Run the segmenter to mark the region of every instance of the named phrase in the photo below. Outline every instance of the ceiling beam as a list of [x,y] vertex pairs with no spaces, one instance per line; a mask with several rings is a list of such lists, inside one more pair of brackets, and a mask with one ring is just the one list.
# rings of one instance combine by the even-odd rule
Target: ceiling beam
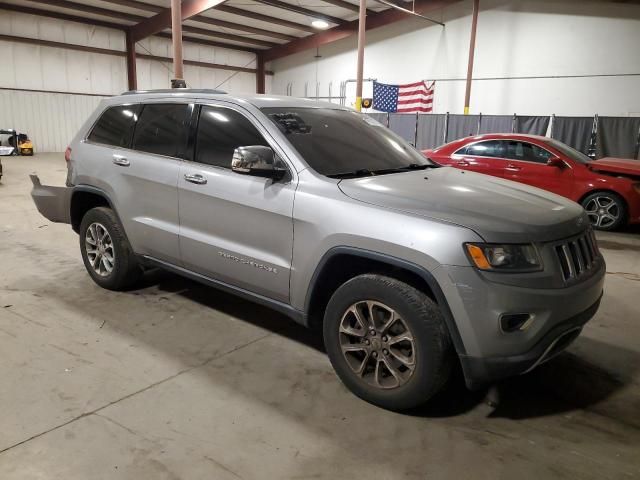
[[45,17],[85,24],[120,30],[125,30],[128,25],[115,23],[89,18],[76,16],[54,11],[37,9],[36,8],[26,7],[0,2],[0,9],[3,11],[11,11]]
[[286,10],[310,17],[326,21],[337,25],[341,25],[347,22],[343,19],[328,15],[302,7],[284,2],[279,0],[256,0],[257,2],[277,8]]
[[[171,26],[171,8],[166,8],[152,17],[145,19],[138,24],[132,27],[133,39],[137,41],[159,32]],[[181,16],[183,22],[188,19],[218,5],[225,0],[184,0],[181,5]]]
[[[233,44],[212,40],[204,39],[198,37],[194,37],[186,35],[183,35],[183,41],[203,45],[214,47],[224,48],[234,50],[247,52],[257,54],[257,50],[253,47]],[[167,32],[161,32],[155,35],[162,38],[171,39],[171,34]]]
[[289,41],[297,39],[298,37],[281,33],[240,24],[238,24],[202,15],[199,15],[192,18],[191,20],[210,25],[215,26],[243,31],[263,36],[281,39],[284,40]]
[[43,5],[57,7],[72,10],[76,12],[81,12],[123,20],[136,23],[145,20],[147,17],[122,12],[95,6],[64,0],[27,0],[30,2],[38,3]]
[[[351,3],[345,0],[322,0],[323,2],[328,3],[335,6],[349,10],[355,13],[359,13],[359,5]],[[375,13],[373,10],[367,9],[367,14],[371,14]]]
[[[264,52],[265,61],[270,61],[297,53],[305,50],[312,49],[347,38],[356,34],[358,29],[358,20],[354,20],[316,34],[302,38],[280,46],[272,48]],[[406,13],[395,9],[389,9],[366,16],[366,30],[372,30],[410,17]],[[415,12],[422,14],[445,7],[461,0],[415,0]]]
[[317,30],[310,25],[304,24],[283,19],[278,17],[274,17],[246,10],[223,4],[217,7],[216,10],[251,19],[282,26],[289,28],[316,34]]
[[[313,33],[318,31],[309,25],[300,24],[265,15],[257,14],[253,12],[220,4],[215,9],[215,10],[270,23],[285,26],[290,28]],[[280,38],[284,40],[292,40],[298,37],[253,27],[242,24],[229,22],[212,18],[204,15],[195,15],[190,20],[258,34],[275,38]],[[160,13],[166,9],[160,6],[134,0],[101,0],[105,2],[147,11],[154,13]],[[334,1],[345,1],[343,0],[331,0]],[[218,23],[211,23],[213,21]]]

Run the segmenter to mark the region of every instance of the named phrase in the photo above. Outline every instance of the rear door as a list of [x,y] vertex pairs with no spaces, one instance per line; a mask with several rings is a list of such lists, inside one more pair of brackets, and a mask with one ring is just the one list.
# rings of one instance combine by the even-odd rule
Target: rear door
[[280,181],[235,173],[230,168],[234,150],[241,146],[259,145],[270,146],[282,159],[282,153],[260,124],[244,110],[218,105],[203,105],[200,109],[192,161],[185,162],[179,176],[180,245],[183,264],[188,269],[225,283],[284,302],[289,301],[289,284],[293,239],[293,203],[296,186],[293,168],[287,177]]
[[506,148],[507,164],[505,168],[505,178],[511,180],[537,187],[563,196],[570,197],[573,183],[573,170],[567,165],[560,167],[547,165],[547,161],[552,157],[552,153],[541,147],[529,142],[517,140],[505,140]]
[[461,169],[474,171],[498,177],[504,177],[504,168],[506,163],[504,158],[504,146],[502,142],[498,140],[487,140],[471,144],[460,149],[452,155],[452,159],[450,165]]
[[[181,159],[186,149],[188,116],[193,107],[187,103],[156,102],[140,105],[115,106],[109,114],[115,120],[107,123],[99,129],[101,118],[87,140],[99,144],[91,153],[99,153],[100,168],[96,184],[104,183],[107,187],[134,251],[139,254],[148,255],[173,263],[180,263],[178,232],[179,226],[177,185]],[[111,136],[116,137],[122,137],[119,144],[108,147],[104,144]],[[114,132],[121,130],[126,125],[125,132],[114,136]]]

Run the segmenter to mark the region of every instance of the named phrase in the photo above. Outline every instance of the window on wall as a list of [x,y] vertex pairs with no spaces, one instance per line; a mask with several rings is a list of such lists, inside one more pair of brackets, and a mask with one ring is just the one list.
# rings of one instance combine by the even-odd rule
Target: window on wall
[[507,141],[506,154],[509,159],[541,163],[546,163],[551,156],[551,153],[544,149],[539,147],[536,145],[520,141]]
[[183,157],[186,148],[189,104],[146,104],[143,109],[135,129],[132,148],[139,151],[172,157]]
[[101,116],[93,128],[87,139],[92,142],[108,145],[127,148],[130,144],[133,131],[138,118],[141,105],[121,105],[108,108]]
[[198,126],[196,145],[195,160],[200,163],[226,168],[230,168],[234,150],[239,147],[256,145],[269,146],[265,139],[245,116],[234,110],[218,107],[202,106]]

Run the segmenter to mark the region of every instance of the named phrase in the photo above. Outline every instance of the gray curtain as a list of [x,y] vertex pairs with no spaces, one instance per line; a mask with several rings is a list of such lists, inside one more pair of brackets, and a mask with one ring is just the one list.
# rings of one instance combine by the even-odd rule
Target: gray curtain
[[640,117],[598,117],[597,147],[597,158],[608,157],[631,158],[638,159],[638,137],[640,126]]
[[478,115],[450,115],[447,133],[447,137],[446,141],[448,142],[469,136],[476,135],[478,130]]
[[593,123],[593,117],[555,117],[553,128],[551,133],[551,137],[560,141],[586,154],[588,153]]
[[387,113],[381,112],[371,112],[366,115],[374,119],[380,123],[385,126],[389,126],[387,124]]
[[416,126],[417,119],[415,114],[409,114],[391,113],[389,119],[389,127],[392,131],[400,136],[411,144],[415,144]]
[[480,130],[480,134],[489,133],[511,133],[513,124],[513,116],[497,115],[482,115],[481,119]]
[[515,128],[515,133],[529,134],[534,135],[546,136],[550,120],[550,117],[546,116],[518,116],[516,117]]
[[444,144],[444,133],[445,115],[437,114],[422,114],[418,116],[417,148],[422,150],[425,149],[431,149]]

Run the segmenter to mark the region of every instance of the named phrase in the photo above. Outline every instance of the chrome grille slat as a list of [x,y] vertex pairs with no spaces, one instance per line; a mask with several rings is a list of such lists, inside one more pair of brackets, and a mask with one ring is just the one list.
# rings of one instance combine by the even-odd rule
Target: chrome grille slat
[[565,281],[572,281],[587,274],[591,270],[599,256],[591,231],[587,231],[583,235],[564,242],[555,246],[555,251],[558,258],[563,276]]

